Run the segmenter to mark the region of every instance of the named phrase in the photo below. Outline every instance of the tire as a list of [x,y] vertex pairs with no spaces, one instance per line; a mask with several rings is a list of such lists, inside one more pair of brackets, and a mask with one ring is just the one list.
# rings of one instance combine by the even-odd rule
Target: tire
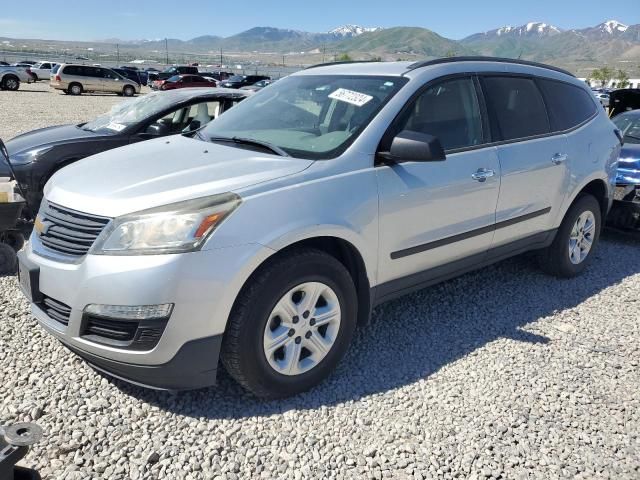
[[2,81],[3,87],[5,90],[13,91],[17,91],[19,89],[20,85],[20,81],[16,76],[12,75],[6,75],[3,79]]
[[[227,371],[238,383],[258,397],[273,399],[286,397],[306,391],[326,378],[344,355],[350,343],[356,325],[357,313],[357,296],[353,280],[344,265],[333,257],[321,251],[307,248],[293,251],[289,254],[269,261],[259,270],[243,289],[236,300],[230,316],[222,346],[221,359]],[[288,322],[279,322],[280,316],[273,312],[287,298],[295,308],[306,308],[298,289],[303,286],[318,287],[318,301],[302,315],[290,315]],[[271,356],[266,353],[265,344],[271,341],[267,335],[284,339],[281,347],[273,349]],[[327,309],[324,314],[325,320],[332,318],[327,325],[315,326],[314,314],[320,315],[320,309]],[[294,368],[276,369],[279,354],[282,358],[282,363],[286,365],[286,355],[296,360],[288,363]],[[312,345],[322,344],[323,349],[316,349]],[[276,334],[283,329],[285,335]],[[296,294],[300,302],[296,303]]]
[[[544,272],[560,278],[572,278],[582,273],[591,262],[598,243],[602,227],[601,208],[595,197],[589,194],[580,194],[567,212],[557,232],[553,243],[539,253],[539,263]],[[593,224],[590,228],[588,223],[584,225],[584,236],[578,223],[578,219],[591,219]],[[583,247],[587,247],[589,238],[591,242],[589,249],[583,252]],[[578,242],[572,240],[572,237],[577,237]],[[583,236],[585,240],[580,241]],[[570,252],[574,253],[573,258]]]
[[123,88],[123,92],[122,92],[125,97],[130,97],[134,96],[135,92],[134,88],[130,86],[126,86]]
[[82,85],[78,83],[73,83],[69,85],[68,89],[68,93],[75,96],[80,95],[84,92],[83,91]]
[[4,243],[0,243],[0,275],[12,275],[16,273],[17,269],[17,258],[16,253],[11,246]]
[[38,74],[33,73],[31,74],[33,77],[34,82],[38,82],[40,80],[38,76],[36,75]]
[[8,231],[0,234],[0,241],[8,245],[16,252],[18,252],[24,246],[25,242],[25,238],[23,234],[17,231]]

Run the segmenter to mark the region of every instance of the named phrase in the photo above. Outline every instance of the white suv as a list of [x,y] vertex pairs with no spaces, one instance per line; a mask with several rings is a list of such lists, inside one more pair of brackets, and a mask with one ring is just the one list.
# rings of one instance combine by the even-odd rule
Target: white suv
[[294,394],[312,387],[329,374],[347,350],[356,326],[367,322],[373,305],[530,249],[539,250],[542,268],[556,276],[569,277],[581,273],[593,256],[604,217],[610,207],[620,142],[615,128],[584,83],[559,69],[520,61],[480,58],[456,58],[418,63],[352,63],[315,67],[292,75],[263,90],[193,134],[158,139],[98,154],[59,171],[46,186],[44,201],[28,246],[20,253],[20,280],[41,326],[98,369],[140,385],[164,389],[198,388],[214,384],[219,354],[230,375],[256,395],[273,398]]

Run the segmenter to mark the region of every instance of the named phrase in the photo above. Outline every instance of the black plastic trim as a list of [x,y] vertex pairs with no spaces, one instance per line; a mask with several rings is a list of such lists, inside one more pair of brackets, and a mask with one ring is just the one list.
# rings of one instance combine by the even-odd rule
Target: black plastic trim
[[551,211],[551,206],[547,208],[516,217],[483,227],[466,232],[441,239],[390,253],[391,259],[397,259],[412,255],[436,248],[484,234],[503,228],[547,214]]
[[216,384],[216,378],[218,359],[222,343],[222,334],[195,340],[185,343],[171,360],[166,363],[158,365],[143,365],[126,363],[102,357],[80,349],[63,342],[65,346],[97,369],[115,377],[141,386],[163,390],[187,390],[208,387]]
[[550,245],[554,240],[557,230],[554,229],[532,235],[505,245],[499,246],[463,259],[390,281],[376,286],[372,288],[372,302],[374,306],[404,295],[453,278],[474,270],[485,267],[502,260],[529,251],[544,248]]
[[449,57],[417,62],[410,64],[407,71],[411,71],[420,68],[442,64],[462,62],[484,62],[505,63],[542,68],[553,71],[565,74],[575,78],[575,75],[568,71],[558,67],[531,61],[501,57],[479,56],[462,56],[458,57]]

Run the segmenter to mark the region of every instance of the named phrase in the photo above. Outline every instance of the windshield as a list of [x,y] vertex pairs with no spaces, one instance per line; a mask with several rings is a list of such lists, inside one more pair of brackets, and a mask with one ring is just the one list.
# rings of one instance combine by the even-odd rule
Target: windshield
[[241,138],[266,142],[283,150],[291,156],[309,159],[328,159],[340,155],[357,137],[378,111],[408,80],[399,77],[341,76],[322,75],[314,76],[301,75],[288,77],[259,92],[208,124],[200,134],[206,141],[212,138]]
[[132,125],[137,124],[149,117],[161,112],[176,103],[174,97],[163,92],[154,92],[138,98],[123,102],[115,106],[107,113],[83,125],[81,129],[103,134],[115,134],[121,132],[128,127]]
[[166,80],[166,82],[173,83],[179,81],[181,77],[179,76],[181,75],[174,75]]
[[230,82],[240,82],[244,81],[245,77],[243,76],[237,75],[235,75],[227,79]]

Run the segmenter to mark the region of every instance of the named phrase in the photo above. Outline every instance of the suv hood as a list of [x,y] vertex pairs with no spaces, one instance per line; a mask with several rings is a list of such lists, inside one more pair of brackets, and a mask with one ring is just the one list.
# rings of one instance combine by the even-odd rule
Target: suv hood
[[113,217],[185,200],[238,190],[259,183],[298,173],[311,165],[312,161],[259,153],[251,150],[206,142],[177,135],[115,149],[89,157],[64,168],[54,175],[47,184],[44,191],[47,200],[72,209],[92,214]]

